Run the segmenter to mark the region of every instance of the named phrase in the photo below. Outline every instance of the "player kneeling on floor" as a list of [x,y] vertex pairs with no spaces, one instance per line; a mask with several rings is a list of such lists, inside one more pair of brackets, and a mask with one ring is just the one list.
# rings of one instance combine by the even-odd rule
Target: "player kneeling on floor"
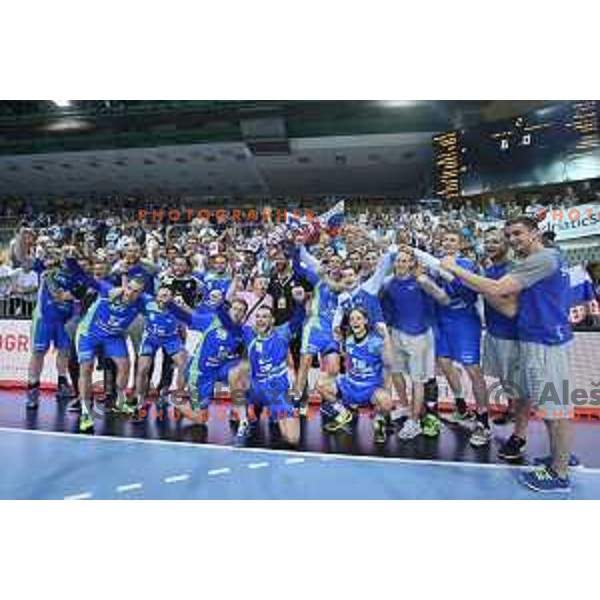
[[[231,390],[238,390],[242,384],[240,380],[243,376],[240,363],[239,349],[241,345],[241,327],[247,311],[247,305],[245,301],[236,298],[228,309],[222,307],[206,309],[202,306],[193,311],[180,302],[174,309],[176,316],[188,325],[190,329],[198,332],[198,339],[187,365],[186,376],[190,391],[190,402],[194,420],[201,424],[206,424],[209,406],[214,396],[216,384],[228,385]],[[183,411],[184,416],[190,411]]]
[[296,446],[300,439],[300,423],[298,411],[294,404],[297,396],[288,372],[287,361],[291,337],[298,331],[305,316],[304,303],[304,289],[296,288],[292,293],[296,304],[290,321],[274,328],[274,316],[271,308],[264,306],[257,310],[254,328],[247,325],[241,327],[233,322],[227,313],[219,308],[218,314],[225,327],[242,340],[247,352],[247,360],[244,368],[249,374],[247,401],[248,409],[252,411],[245,419],[244,402],[234,398],[235,407],[241,416],[235,443],[239,445],[245,444],[252,434],[253,426],[256,421],[255,415],[263,413],[272,421],[277,423],[280,433],[288,444]]
[[375,440],[378,444],[385,442],[387,435],[387,422],[393,406],[390,392],[384,388],[384,367],[390,363],[390,352],[388,343],[376,332],[371,329],[366,312],[358,307],[350,311],[349,320],[350,331],[345,341],[346,357],[346,374],[333,377],[325,373],[321,374],[317,382],[317,389],[323,399],[323,413],[327,420],[323,428],[329,432],[335,432],[343,428],[351,422],[353,417],[350,407],[373,405],[376,412],[373,423]]

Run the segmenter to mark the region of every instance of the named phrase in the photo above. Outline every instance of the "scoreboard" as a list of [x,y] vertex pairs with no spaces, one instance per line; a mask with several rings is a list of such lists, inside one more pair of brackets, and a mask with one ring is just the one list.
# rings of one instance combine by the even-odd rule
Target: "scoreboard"
[[433,136],[435,195],[446,200],[501,189],[581,180],[600,176],[600,103],[596,101],[570,101],[551,106],[511,120],[504,120],[483,125],[471,130],[459,130]]

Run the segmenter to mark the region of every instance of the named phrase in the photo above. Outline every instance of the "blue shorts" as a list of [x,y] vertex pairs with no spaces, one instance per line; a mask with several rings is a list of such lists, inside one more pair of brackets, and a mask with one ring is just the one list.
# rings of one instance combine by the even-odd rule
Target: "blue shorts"
[[330,325],[311,324],[307,324],[304,328],[302,339],[301,352],[302,355],[325,355],[329,353],[340,353],[339,343],[334,338]]
[[248,394],[248,404],[253,406],[257,417],[263,409],[269,410],[269,420],[273,421],[277,421],[289,418],[297,418],[298,414],[298,410],[294,405],[294,396],[291,384],[287,375],[266,381],[258,381],[251,378]]
[[121,358],[128,357],[129,355],[125,338],[121,336],[113,336],[98,334],[88,333],[82,334],[77,333],[77,339],[76,343],[78,360],[80,363],[87,362],[92,362],[99,353],[101,351],[105,358]]
[[456,362],[467,366],[480,364],[481,328],[480,324],[474,322],[448,321],[440,322],[434,327],[435,339],[435,356],[441,358],[449,358]]
[[336,382],[340,399],[345,406],[356,405],[366,405],[371,403],[376,390],[384,387],[384,380],[378,380],[363,382],[358,382],[349,378],[348,375],[337,375]]
[[160,337],[150,336],[144,334],[141,341],[139,349],[139,356],[155,356],[159,349],[163,348],[169,356],[172,356],[179,353],[183,348],[183,343],[179,335],[175,334],[171,336]]
[[65,323],[62,321],[45,321],[38,317],[34,317],[31,328],[31,344],[33,351],[43,353],[47,351],[52,343],[57,351],[65,351],[69,349],[70,345],[70,340],[65,328]]
[[213,398],[215,385],[218,383],[227,384],[230,371],[239,365],[241,359],[232,359],[226,362],[219,367],[213,369],[193,370],[193,359],[188,362],[186,370],[186,378],[189,382],[192,398],[199,401],[203,408],[207,406]]

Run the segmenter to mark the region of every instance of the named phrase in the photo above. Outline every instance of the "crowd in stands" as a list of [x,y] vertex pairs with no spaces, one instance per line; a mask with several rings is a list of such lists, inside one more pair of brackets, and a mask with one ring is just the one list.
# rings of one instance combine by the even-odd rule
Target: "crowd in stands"
[[[209,204],[171,199],[163,201],[111,197],[37,204],[33,201],[9,199],[0,200],[0,215],[14,223],[9,243],[0,250],[0,316],[30,316],[37,288],[37,275],[31,270],[36,250],[74,244],[90,259],[98,254],[112,266],[124,256],[125,245],[133,238],[141,245],[144,256],[166,269],[172,256],[183,255],[190,260],[190,270],[202,269],[211,251],[216,252],[227,235],[228,249],[241,262],[256,253],[265,235],[266,223],[236,223],[198,220],[173,222],[139,218],[139,209],[163,211],[204,206],[219,208],[238,205],[213,199]],[[484,258],[483,232],[491,223],[520,214],[536,214],[542,208],[565,208],[591,202],[600,203],[600,181],[587,181],[575,186],[552,186],[503,196],[467,199],[452,203],[437,200],[413,202],[384,199],[353,199],[344,201],[347,222],[369,230],[376,253],[396,239],[435,255],[440,254],[442,234],[450,228],[459,230],[463,240],[462,255],[479,262]],[[240,206],[260,211],[270,207],[289,210],[310,208],[319,213],[328,206],[321,201],[297,201],[281,198],[269,200],[241,201]],[[598,263],[585,264],[598,292],[600,288],[600,269]],[[268,269],[268,260],[263,259],[259,269]],[[548,241],[552,240],[552,234],[547,234]]]

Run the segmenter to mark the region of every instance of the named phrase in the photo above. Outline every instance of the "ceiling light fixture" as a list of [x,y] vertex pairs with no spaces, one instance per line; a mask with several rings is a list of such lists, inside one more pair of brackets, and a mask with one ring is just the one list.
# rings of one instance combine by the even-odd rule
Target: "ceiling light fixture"
[[52,101],[57,107],[62,108],[67,108],[71,105],[71,101],[69,100],[52,100]]
[[381,105],[389,108],[408,107],[414,106],[418,104],[418,101],[410,100],[385,100],[380,102]]

